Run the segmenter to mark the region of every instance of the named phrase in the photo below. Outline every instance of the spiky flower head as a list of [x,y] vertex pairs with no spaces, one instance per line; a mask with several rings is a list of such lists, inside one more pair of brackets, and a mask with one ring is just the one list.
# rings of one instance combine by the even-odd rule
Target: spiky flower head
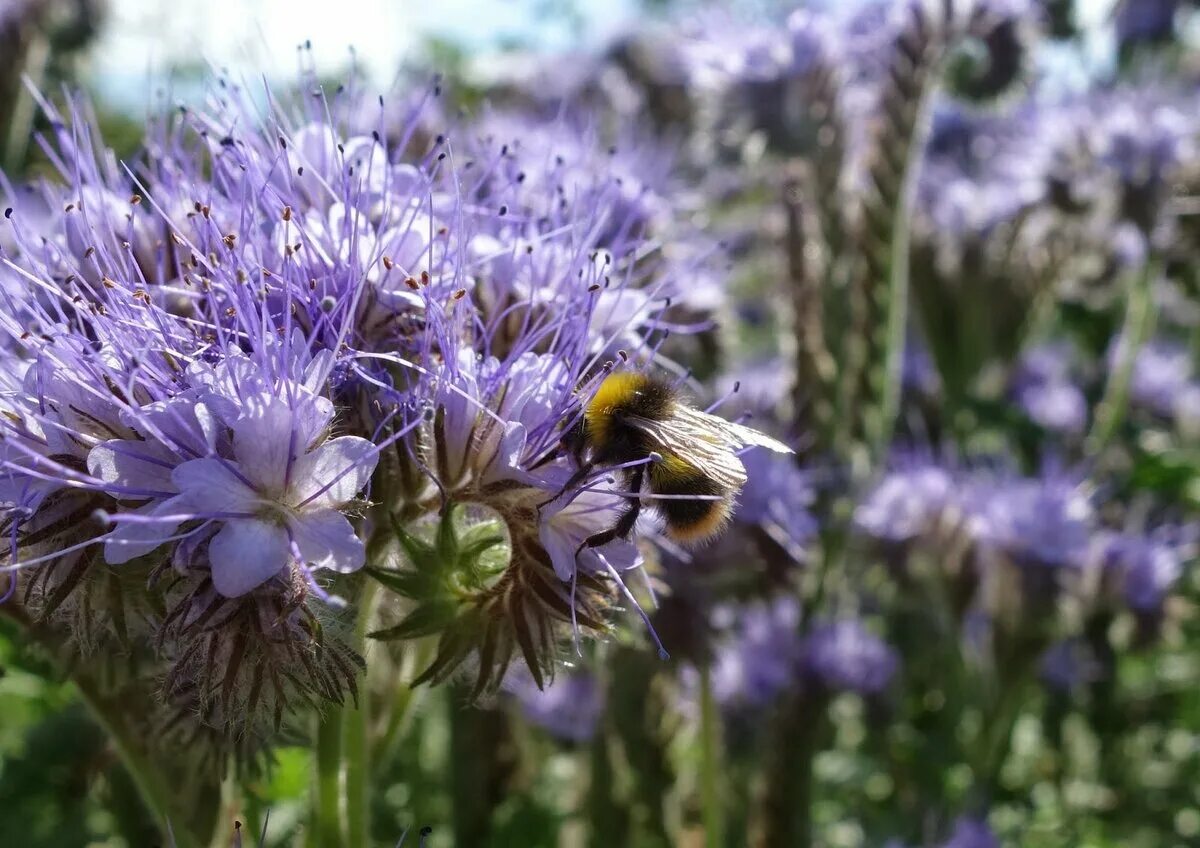
[[854,515],[854,523],[867,536],[884,543],[903,544],[926,538],[935,533],[947,509],[953,506],[957,497],[956,482],[951,472],[937,463],[923,458],[912,458],[898,462],[895,469],[884,475],[857,506]]
[[3,401],[0,495],[9,545],[5,572],[21,577],[30,609],[47,620],[72,620],[81,645],[137,627],[169,696],[235,733],[282,716],[295,698],[339,701],[355,691],[358,657],[344,642],[340,597],[355,585],[338,576],[399,559],[401,568],[371,570],[403,599],[385,605],[391,636],[439,635],[441,647],[425,678],[439,681],[470,660],[480,691],[497,685],[516,656],[542,686],[566,637],[583,629],[604,631],[610,588],[642,560],[637,546],[626,539],[580,551],[582,541],[613,524],[627,502],[605,469],[582,481],[561,441],[595,384],[613,368],[652,368],[667,331],[703,329],[665,319],[669,293],[682,294],[691,259],[650,262],[666,226],[651,194],[610,173],[611,154],[518,157],[494,139],[461,132],[462,148],[416,121],[397,133],[394,112],[342,90],[328,94],[316,86],[294,101],[259,104],[230,80],[219,79],[209,105],[153,121],[142,157],[120,166],[76,108],[68,120],[44,103],[53,128],[46,147],[60,180],[6,193],[0,259]]

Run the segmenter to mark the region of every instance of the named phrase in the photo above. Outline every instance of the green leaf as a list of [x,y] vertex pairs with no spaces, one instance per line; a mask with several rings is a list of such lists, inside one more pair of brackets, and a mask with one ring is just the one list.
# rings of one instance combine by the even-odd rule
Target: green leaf
[[1139,452],[1129,477],[1129,486],[1133,489],[1147,490],[1174,500],[1200,504],[1200,455],[1195,451],[1179,450],[1175,449],[1158,452]]
[[439,599],[422,603],[398,624],[392,627],[370,633],[369,637],[383,641],[389,641],[416,638],[440,632],[453,623],[457,615],[459,605],[455,601],[447,599]]

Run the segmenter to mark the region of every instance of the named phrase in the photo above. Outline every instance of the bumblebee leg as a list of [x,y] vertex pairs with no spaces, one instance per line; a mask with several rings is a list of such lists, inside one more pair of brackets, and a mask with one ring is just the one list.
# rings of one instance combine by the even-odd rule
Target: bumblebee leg
[[600,547],[614,540],[628,536],[633,529],[640,514],[641,508],[640,494],[644,477],[644,466],[636,466],[630,474],[629,481],[629,492],[636,497],[630,499],[629,505],[612,528],[592,535],[585,539],[576,550],[576,557],[585,549]]

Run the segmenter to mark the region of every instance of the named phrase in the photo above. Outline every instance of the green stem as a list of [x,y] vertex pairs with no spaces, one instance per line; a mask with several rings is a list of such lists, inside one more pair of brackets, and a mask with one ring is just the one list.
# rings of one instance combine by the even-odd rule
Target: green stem
[[[207,841],[192,830],[193,820],[189,814],[173,808],[177,794],[171,789],[175,785],[151,758],[142,743],[146,737],[129,723],[130,712],[128,705],[117,698],[106,696],[96,680],[82,669],[87,664],[80,664],[73,669],[69,677],[92,716],[106,733],[142,799],[164,835],[173,834],[175,848],[199,848]],[[60,645],[32,621],[16,601],[11,599],[0,605],[0,613],[14,622],[30,637],[56,656]]]
[[674,844],[668,833],[667,797],[678,781],[669,752],[671,730],[664,725],[663,718],[670,709],[664,689],[658,682],[663,664],[653,654],[624,645],[613,650],[610,667],[621,671],[609,678],[608,718],[615,733],[616,746],[621,755],[616,762],[619,777],[628,777],[629,789],[619,798],[631,816],[632,830],[628,843],[657,848]]
[[813,764],[821,745],[826,703],[824,697],[816,692],[785,698],[778,707],[772,726],[764,795],[762,803],[762,833],[756,844],[761,848],[809,848],[812,842]]
[[587,845],[591,848],[608,848],[630,842],[630,817],[627,808],[621,804],[616,796],[617,778],[610,749],[609,721],[602,720],[591,743],[589,760],[590,774],[586,811],[589,821]]
[[916,156],[923,150],[923,144],[915,143],[903,178],[902,201],[897,207],[891,246],[888,301],[885,346],[882,365],[884,370],[877,422],[871,443],[871,459],[877,463],[889,447],[899,407],[908,316],[910,245],[909,226],[908,222],[911,191],[908,186],[914,178]]
[[1108,445],[1124,420],[1128,405],[1128,398],[1136,356],[1152,331],[1155,317],[1151,282],[1157,277],[1158,263],[1151,259],[1134,279],[1128,296],[1124,323],[1119,338],[1120,359],[1111,373],[1101,401],[1097,408],[1095,422],[1086,442],[1086,451],[1089,457],[1095,457]]
[[463,846],[490,845],[492,817],[498,797],[497,789],[506,766],[502,761],[505,730],[503,715],[497,711],[474,706],[469,700],[467,688],[455,686],[449,690],[448,707],[450,714],[451,795],[454,814],[454,844]]
[[719,718],[712,687],[710,667],[706,664],[700,667],[701,726],[701,789],[703,817],[707,848],[719,848],[723,842],[723,811],[720,787],[720,774],[721,746]]
[[1022,713],[1021,706],[1027,702],[1025,687],[1018,684],[1001,693],[998,703],[986,714],[981,734],[975,776],[974,794],[977,806],[982,810],[986,810],[999,783],[1001,770],[1008,758],[1015,726]]
[[[37,112],[37,106],[28,88],[23,83],[18,83],[14,106],[11,112],[4,152],[3,163],[10,173],[18,171],[25,160],[34,122]],[[41,89],[51,55],[50,42],[41,34],[34,37],[26,55],[24,73],[29,77],[31,87]]]
[[106,732],[130,777],[163,833],[173,831],[177,848],[198,848],[205,842],[186,828],[186,816],[173,814],[171,784],[152,762],[140,745],[143,735],[126,724],[127,707],[114,703],[104,697],[90,678],[85,675],[77,675],[72,680],[92,716]]
[[[370,809],[371,767],[368,738],[370,717],[369,712],[370,699],[365,670],[360,676],[357,706],[344,710],[345,779],[348,846],[352,848],[369,846],[370,834]],[[366,634],[369,628],[378,587],[374,580],[366,580],[360,597],[355,633],[356,646],[366,657]]]
[[330,706],[325,713],[318,718],[316,746],[316,780],[315,829],[318,848],[343,848],[344,844],[341,802],[342,707]]
[[383,712],[388,716],[385,728],[374,747],[376,763],[390,762],[392,750],[398,741],[406,735],[416,708],[430,690],[428,686],[413,688],[410,683],[419,671],[427,666],[436,647],[436,640],[426,639],[410,643],[406,649],[414,659],[411,663],[406,663],[398,677],[398,681],[393,687]]

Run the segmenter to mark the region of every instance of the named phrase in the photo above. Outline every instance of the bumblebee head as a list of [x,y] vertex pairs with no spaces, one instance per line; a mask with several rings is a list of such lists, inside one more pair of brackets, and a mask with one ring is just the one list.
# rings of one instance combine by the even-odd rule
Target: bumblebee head
[[586,439],[595,449],[602,449],[611,442],[615,430],[621,425],[620,418],[623,413],[656,420],[664,417],[673,398],[672,389],[665,383],[647,375],[634,372],[617,372],[606,376],[585,408]]

